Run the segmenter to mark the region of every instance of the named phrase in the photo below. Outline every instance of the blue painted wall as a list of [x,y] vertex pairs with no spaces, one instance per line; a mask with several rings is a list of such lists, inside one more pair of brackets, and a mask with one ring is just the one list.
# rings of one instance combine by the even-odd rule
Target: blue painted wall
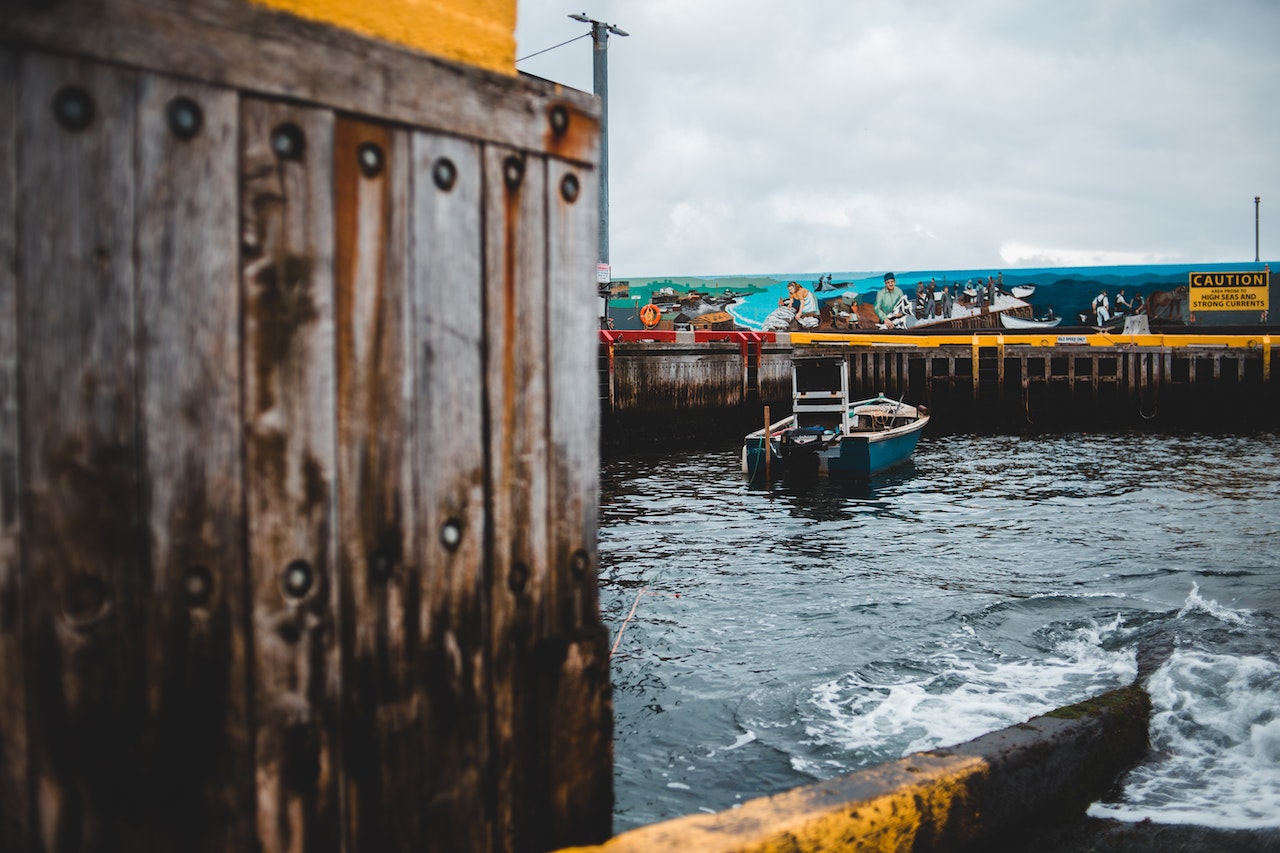
[[[1044,315],[1050,305],[1065,324],[1076,323],[1079,314],[1086,313],[1098,291],[1106,291],[1114,307],[1116,293],[1122,288],[1129,299],[1187,285],[1192,271],[1256,271],[1270,268],[1269,262],[1214,264],[1097,266],[1086,267],[942,270],[893,270],[900,288],[913,295],[917,282],[956,285],[985,282],[988,276],[1002,275],[1005,289],[1027,284],[1036,284],[1035,294],[1029,298],[1036,316]],[[786,293],[786,283],[794,279],[814,291],[821,301],[850,292],[872,298],[882,285],[884,270],[869,272],[831,273],[831,288],[817,291],[817,283],[826,273],[704,277],[679,277],[630,279],[625,286],[615,281],[615,294],[608,302],[609,316],[617,328],[639,328],[638,310],[660,289],[670,288],[680,295],[694,289],[715,298],[727,293],[740,297],[727,309],[739,327],[757,329]],[[1183,306],[1181,321],[1193,326],[1272,325],[1271,319],[1260,312],[1226,311],[1202,312],[1192,318]],[[1272,279],[1268,307],[1275,312],[1276,286]]]

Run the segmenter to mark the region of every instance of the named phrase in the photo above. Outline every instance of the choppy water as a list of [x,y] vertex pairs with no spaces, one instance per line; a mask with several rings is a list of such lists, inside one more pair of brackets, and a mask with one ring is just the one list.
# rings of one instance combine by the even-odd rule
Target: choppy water
[[1127,776],[1118,799],[1091,807],[1096,816],[1245,829],[1280,825],[1280,436],[1126,435],[1040,437],[924,436],[911,467],[858,484],[800,489],[749,483],[742,477],[736,444],[720,451],[647,453],[604,461],[600,536],[602,609],[618,643],[613,657],[617,831],[697,811],[710,811],[925,749],[955,744],[1132,681],[1142,667],[1154,703],[1151,757]]

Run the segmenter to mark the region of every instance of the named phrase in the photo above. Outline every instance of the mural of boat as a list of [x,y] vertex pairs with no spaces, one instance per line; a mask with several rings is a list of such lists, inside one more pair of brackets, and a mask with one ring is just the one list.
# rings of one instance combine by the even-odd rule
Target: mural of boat
[[[1272,303],[1280,299],[1280,288],[1269,274],[1274,262],[1057,267],[897,270],[897,280],[905,295],[915,296],[918,285],[934,292],[934,311],[915,309],[915,323],[904,320],[895,330],[926,324],[919,331],[1003,329],[999,313],[1031,319],[1045,317],[1051,310],[1063,319],[1059,328],[1101,326],[1090,314],[1092,300],[1105,291],[1117,313],[1147,314],[1152,330],[1234,326],[1264,329],[1277,327]],[[677,314],[684,313],[686,323],[707,311],[729,312],[734,328],[747,331],[846,332],[886,331],[873,314],[865,316],[883,284],[883,271],[631,278],[628,290],[611,286],[603,292],[608,320],[623,329],[644,327],[639,313],[644,305],[653,301],[663,313],[664,327],[675,324]],[[1211,310],[1196,301],[1189,276],[1243,270],[1263,274],[1265,284],[1250,294],[1249,307]],[[816,298],[821,312],[817,328],[797,322],[766,329],[772,315],[787,295],[787,282],[795,280]],[[708,305],[689,304],[691,296],[700,296]],[[1126,312],[1119,298],[1122,291],[1130,307]],[[944,291],[951,300],[944,313]]]
[[1057,317],[1050,319],[1029,319],[1005,313],[999,315],[1002,326],[1007,329],[1024,330],[1046,329],[1058,326],[1063,318]]

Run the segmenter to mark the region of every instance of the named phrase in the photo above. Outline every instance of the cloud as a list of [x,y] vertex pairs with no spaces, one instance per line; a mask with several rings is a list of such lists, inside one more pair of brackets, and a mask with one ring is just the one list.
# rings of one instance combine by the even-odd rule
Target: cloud
[[1000,257],[1006,267],[1073,267],[1176,263],[1185,260],[1180,255],[1167,253],[1144,251],[1124,251],[1100,249],[1085,249],[1038,247],[1015,243],[1008,243],[1000,246]]
[[[1280,30],[1280,4],[1269,0],[1142,0],[1031,4],[1009,0],[864,0],[814,0],[786,5],[767,0],[604,0],[588,12],[633,34],[609,40],[611,259],[618,275],[730,274],[788,270],[986,267],[1064,259],[1232,261],[1253,255],[1253,195],[1263,196],[1262,247],[1280,245],[1280,216],[1266,218],[1267,200],[1280,201],[1280,114],[1270,108],[1280,60],[1271,42]],[[566,40],[583,28],[546,0],[520,0],[520,54]],[[520,67],[590,91],[590,41],[575,43]]]

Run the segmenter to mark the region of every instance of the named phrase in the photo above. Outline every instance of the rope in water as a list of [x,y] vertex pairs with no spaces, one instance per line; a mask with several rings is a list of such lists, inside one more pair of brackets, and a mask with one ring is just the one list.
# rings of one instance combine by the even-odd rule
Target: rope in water
[[629,612],[627,616],[620,625],[610,652],[610,658],[612,658],[618,649],[624,630],[636,614],[641,599],[644,595],[663,596],[663,595],[675,598],[680,598],[680,593],[662,593],[650,591],[648,585],[641,587],[637,594]]
[[641,598],[647,590],[648,586],[642,586],[638,592],[629,613],[622,623],[619,628],[610,652],[611,659],[616,652],[619,646],[624,630],[634,616]]

